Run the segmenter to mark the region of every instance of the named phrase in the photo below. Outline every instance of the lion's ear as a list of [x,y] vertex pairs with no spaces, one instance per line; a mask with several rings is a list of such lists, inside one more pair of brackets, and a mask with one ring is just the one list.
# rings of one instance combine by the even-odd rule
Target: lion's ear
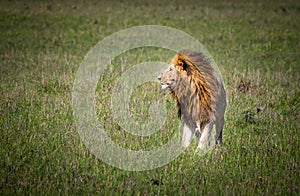
[[192,74],[193,70],[194,70],[195,66],[189,59],[185,59],[181,62],[183,62],[182,67],[185,72],[189,75]]
[[182,69],[185,71],[187,71],[188,67],[188,65],[184,60],[182,63]]
[[183,55],[181,54],[177,54],[172,60],[172,64],[174,64],[176,68],[180,71],[186,72],[186,73],[188,72],[190,68],[189,67],[191,62]]

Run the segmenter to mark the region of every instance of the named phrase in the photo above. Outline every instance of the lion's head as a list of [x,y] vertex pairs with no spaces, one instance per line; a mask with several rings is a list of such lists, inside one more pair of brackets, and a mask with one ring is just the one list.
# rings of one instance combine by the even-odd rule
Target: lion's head
[[174,65],[169,65],[169,67],[163,72],[162,72],[158,78],[162,86],[162,89],[168,89],[166,88],[173,89],[174,89],[176,84],[178,84],[178,80],[180,77],[180,72],[176,69]]

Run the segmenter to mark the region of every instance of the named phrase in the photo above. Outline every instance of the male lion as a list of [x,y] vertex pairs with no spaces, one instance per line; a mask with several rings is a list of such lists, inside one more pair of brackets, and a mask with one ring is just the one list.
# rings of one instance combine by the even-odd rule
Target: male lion
[[205,58],[204,54],[185,50],[181,51],[173,57],[172,62],[168,69],[162,72],[158,78],[162,86],[162,89],[169,89],[174,97],[177,101],[178,109],[178,113],[183,125],[183,129],[182,144],[185,149],[189,146],[192,135],[195,134],[196,140],[197,150],[202,150],[209,146],[209,140],[214,124],[216,128],[215,143],[220,145],[222,142],[222,133],[224,122],[224,115],[226,107],[226,95],[224,87],[220,77],[211,66],[210,61]]

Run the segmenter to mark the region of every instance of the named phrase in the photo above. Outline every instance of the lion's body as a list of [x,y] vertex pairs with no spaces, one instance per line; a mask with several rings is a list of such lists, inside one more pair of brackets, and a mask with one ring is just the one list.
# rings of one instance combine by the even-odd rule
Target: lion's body
[[224,87],[220,77],[215,71],[203,54],[189,51],[182,51],[177,54],[174,57],[171,64],[168,69],[161,73],[159,80],[163,84],[163,88],[169,88],[175,99],[177,100],[179,112],[179,117],[181,118],[183,125],[183,145],[185,148],[189,145],[192,134],[196,135],[197,148],[203,149],[207,146],[213,126],[216,125],[216,130],[215,143],[222,143],[222,132],[224,121],[224,116],[226,105],[226,95]]

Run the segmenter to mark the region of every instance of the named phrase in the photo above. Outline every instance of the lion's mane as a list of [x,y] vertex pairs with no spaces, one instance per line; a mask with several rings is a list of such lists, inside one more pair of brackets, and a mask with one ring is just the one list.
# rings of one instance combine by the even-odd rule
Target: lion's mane
[[216,108],[216,101],[218,94],[218,81],[214,70],[209,60],[202,53],[198,53],[186,50],[183,50],[176,54],[172,60],[172,63],[175,67],[180,73],[179,79],[176,84],[175,88],[172,89],[171,92],[173,96],[177,101],[178,109],[178,114],[181,119],[187,123],[189,127],[193,129],[196,128],[195,122],[200,125],[201,128],[210,121],[215,119],[214,112]]

